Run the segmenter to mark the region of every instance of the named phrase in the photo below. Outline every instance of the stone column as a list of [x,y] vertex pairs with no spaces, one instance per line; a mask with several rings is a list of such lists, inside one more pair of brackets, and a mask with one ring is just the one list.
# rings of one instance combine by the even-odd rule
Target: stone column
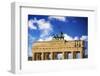
[[41,60],[44,60],[44,54],[45,53],[41,52]]
[[50,59],[53,60],[53,52],[51,52],[50,55]]

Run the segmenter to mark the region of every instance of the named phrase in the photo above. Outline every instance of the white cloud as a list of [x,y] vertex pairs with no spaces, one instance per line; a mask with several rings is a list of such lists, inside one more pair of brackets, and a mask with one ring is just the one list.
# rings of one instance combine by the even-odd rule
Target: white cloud
[[60,21],[66,21],[66,18],[62,16],[49,16],[50,21],[52,19],[56,19]]
[[50,32],[52,32],[52,26],[49,21],[47,21],[44,19],[40,19],[40,21],[39,19],[37,23],[39,28],[39,29],[41,32],[41,33],[40,37],[44,37],[49,35]]
[[84,40],[87,41],[88,40],[88,36],[83,35],[80,39],[80,40]]
[[[51,41],[53,37],[51,36],[47,37],[41,38],[37,41]],[[75,39],[70,36],[66,34],[64,34],[64,39],[67,40],[73,40]]]
[[76,36],[74,38],[68,35],[69,34],[64,34],[64,39],[67,40],[83,40],[87,41],[88,40],[88,36],[86,36],[84,35],[79,38],[80,37]]
[[75,36],[74,39],[75,40],[80,40],[79,37]]
[[37,22],[36,18],[32,19],[28,21],[28,26],[31,30],[32,29],[36,30],[38,28],[33,24]]
[[47,22],[45,19],[42,19],[38,20],[38,26],[40,30],[51,29],[51,25],[48,20]]
[[[64,39],[67,40],[73,40],[71,41],[78,40],[83,40],[87,41],[88,37],[89,36],[81,36],[80,38],[76,36],[74,38],[68,35],[69,34],[64,34]],[[51,36],[47,37],[41,38],[37,41],[48,41],[52,40],[53,37]]]
[[[50,22],[45,20],[46,19],[41,19],[37,20],[36,18],[29,20],[28,25],[30,29],[37,30],[37,29],[41,31],[41,33],[40,37],[44,37],[49,35],[50,32],[52,32],[52,26]],[[34,25],[35,22],[37,25]]]
[[42,38],[38,39],[38,41],[44,41],[44,39],[40,39]]
[[83,35],[83,36],[80,37],[80,38],[77,36],[74,37],[74,40],[83,40],[87,41],[88,40],[88,36]]
[[52,40],[52,36],[50,36],[43,39],[41,38],[37,41],[51,41]]
[[47,29],[43,30],[42,29],[40,37],[43,38],[49,35],[49,31],[51,30],[45,30]]
[[66,34],[64,34],[64,39],[67,40],[74,40],[72,37]]

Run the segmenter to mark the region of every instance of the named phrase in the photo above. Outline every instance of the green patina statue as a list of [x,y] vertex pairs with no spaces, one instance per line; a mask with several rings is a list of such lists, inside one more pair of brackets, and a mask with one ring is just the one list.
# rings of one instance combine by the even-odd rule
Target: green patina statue
[[60,32],[60,34],[53,34],[53,39],[58,40],[64,40],[64,36],[63,32]]

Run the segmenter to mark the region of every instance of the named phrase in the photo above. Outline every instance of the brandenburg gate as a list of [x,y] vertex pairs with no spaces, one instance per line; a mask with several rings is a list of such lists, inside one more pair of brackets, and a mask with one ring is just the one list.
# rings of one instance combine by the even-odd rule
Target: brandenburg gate
[[84,45],[84,41],[82,40],[78,40],[70,41],[64,40],[64,38],[62,34],[61,33],[60,37],[56,37],[55,35],[51,41],[38,41],[32,45],[32,60],[59,60],[62,59],[60,60],[67,59],[72,59],[83,58]]

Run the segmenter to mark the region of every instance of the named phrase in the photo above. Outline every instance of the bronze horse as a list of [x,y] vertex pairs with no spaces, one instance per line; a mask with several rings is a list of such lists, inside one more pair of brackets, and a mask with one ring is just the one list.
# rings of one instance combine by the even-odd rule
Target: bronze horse
[[62,31],[59,35],[55,34],[53,34],[53,38],[57,40],[64,40],[64,36]]

